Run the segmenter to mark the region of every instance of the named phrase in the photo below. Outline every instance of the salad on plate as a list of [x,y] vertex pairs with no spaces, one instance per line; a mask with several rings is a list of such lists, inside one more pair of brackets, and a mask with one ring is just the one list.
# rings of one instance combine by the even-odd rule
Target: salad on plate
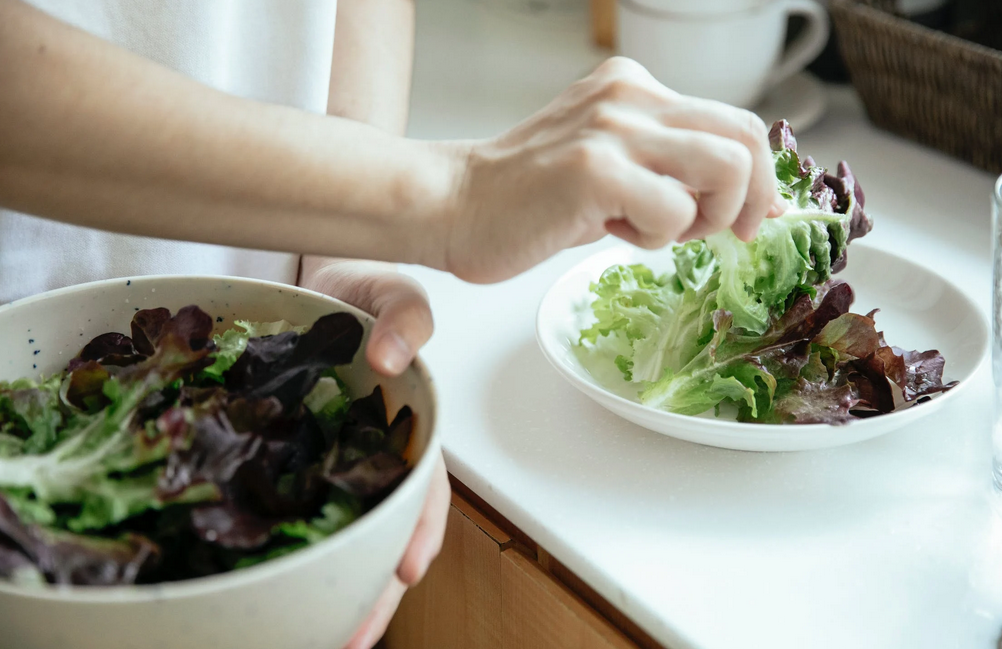
[[581,331],[577,350],[586,368],[589,363],[615,363],[617,382],[629,384],[643,405],[683,415],[697,415],[710,411],[746,422],[777,424],[843,424],[907,407],[954,386],[943,381],[944,357],[937,351],[908,351],[889,344],[877,327],[878,312],[852,313],[853,289],[833,276],[850,263],[849,243],[871,231],[872,221],[864,209],[865,195],[847,163],[841,162],[834,174],[798,154],[796,141],[788,123],[780,120],[770,131],[778,188],[790,206],[782,216],[764,221],[757,237],[747,244],[728,231],[674,246],[670,253],[671,271],[658,275],[645,265],[613,265],[591,287],[593,321]]

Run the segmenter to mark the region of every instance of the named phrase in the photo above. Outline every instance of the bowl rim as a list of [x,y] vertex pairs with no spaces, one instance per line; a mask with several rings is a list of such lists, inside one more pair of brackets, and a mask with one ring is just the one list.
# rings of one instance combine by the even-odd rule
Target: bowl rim
[[[550,287],[540,301],[536,317],[536,340],[544,355],[554,368],[575,387],[600,403],[604,400],[614,402],[621,408],[648,416],[659,416],[667,422],[676,422],[685,427],[696,421],[709,433],[741,440],[752,430],[758,438],[770,441],[780,441],[794,434],[808,434],[831,430],[832,424],[762,424],[678,414],[649,407],[621,396],[586,380],[570,369],[551,347],[549,340],[552,336],[545,321],[547,303],[553,301],[551,295],[574,275],[595,264],[598,259],[625,254],[636,250],[627,246],[614,246],[586,258],[563,273]],[[867,249],[870,253],[894,258],[896,262],[930,272],[959,297],[974,315],[980,334],[978,338],[977,359],[967,376],[952,389],[939,395],[920,409],[910,407],[877,417],[866,418],[843,425],[856,431],[874,426],[871,422],[890,416],[897,417],[898,426],[902,426],[939,408],[966,392],[974,377],[987,362],[990,333],[987,317],[972,299],[952,281],[933,271],[919,266],[909,259],[894,252],[862,242],[854,242],[849,250]]]
[[[199,596],[239,588],[275,577],[279,574],[314,561],[361,536],[380,519],[389,515],[395,503],[403,499],[407,491],[417,489],[425,474],[432,471],[441,447],[441,432],[438,423],[439,400],[432,376],[423,360],[417,354],[407,371],[413,371],[428,393],[430,412],[425,416],[429,421],[429,439],[424,451],[404,480],[378,505],[341,530],[320,542],[243,569],[173,582],[112,586],[56,585],[21,585],[0,580],[0,594],[51,601],[73,601],[83,603],[134,603]],[[128,276],[78,284],[37,294],[0,306],[0,318],[11,310],[30,304],[125,283],[130,286],[153,282],[217,282],[222,281],[290,292],[331,304],[341,311],[352,313],[369,326],[376,320],[373,315],[344,301],[313,290],[274,281],[226,275],[168,275]]]

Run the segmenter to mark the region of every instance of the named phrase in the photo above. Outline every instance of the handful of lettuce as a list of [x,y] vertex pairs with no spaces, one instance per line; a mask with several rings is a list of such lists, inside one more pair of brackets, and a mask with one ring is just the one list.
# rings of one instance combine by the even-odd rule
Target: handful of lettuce
[[129,335],[106,333],[88,343],[62,374],[40,382],[24,379],[0,385],[0,578],[23,582],[95,585],[162,582],[209,575],[257,563],[319,541],[342,528],[383,499],[409,472],[403,456],[411,435],[413,416],[406,406],[389,422],[380,389],[353,401],[333,368],[350,362],[361,344],[362,326],[354,316],[342,312],[325,316],[306,329],[284,323],[246,323],[213,338],[213,318],[193,305],[172,315],[166,308],[137,311]]
[[874,312],[864,316],[848,312],[854,298],[850,286],[831,277],[846,266],[849,242],[868,233],[873,223],[864,210],[864,194],[845,161],[840,163],[835,174],[798,155],[796,141],[787,122],[776,122],[770,134],[779,189],[790,205],[784,216],[764,221],[755,240],[745,244],[728,231],[672,248],[673,272],[658,276],[645,266],[612,266],[592,286],[595,323],[581,332],[580,345],[617,350],[615,361],[625,380],[636,383],[642,404],[690,416],[733,403],[740,421],[771,423],[846,423],[860,417],[890,412],[903,404],[953,386],[942,382],[944,359],[936,350],[919,353],[888,346],[875,328]]

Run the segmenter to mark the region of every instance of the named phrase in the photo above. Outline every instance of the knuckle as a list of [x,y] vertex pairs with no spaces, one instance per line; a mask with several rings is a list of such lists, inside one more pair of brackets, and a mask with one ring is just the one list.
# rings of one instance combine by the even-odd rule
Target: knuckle
[[634,60],[623,56],[614,56],[609,58],[599,66],[598,71],[602,73],[614,75],[628,74],[632,74],[645,69],[641,65]]
[[607,173],[612,169],[615,163],[615,157],[610,146],[594,139],[590,139],[578,144],[572,151],[572,164],[587,175],[592,176]]
[[635,92],[635,84],[628,79],[621,76],[617,76],[609,79],[603,84],[598,94],[598,99],[606,101],[620,103],[627,101]]
[[625,125],[625,120],[620,110],[610,103],[606,102],[599,102],[592,108],[589,120],[590,125],[593,129],[603,131],[620,131]]
[[753,158],[749,149],[745,146],[735,141],[731,141],[715,150],[716,163],[727,173],[735,177],[739,180],[744,183],[750,178],[753,162]]
[[751,146],[760,146],[768,141],[768,129],[764,122],[759,116],[752,112],[747,110],[741,110],[741,118],[740,125],[741,129],[742,141]]

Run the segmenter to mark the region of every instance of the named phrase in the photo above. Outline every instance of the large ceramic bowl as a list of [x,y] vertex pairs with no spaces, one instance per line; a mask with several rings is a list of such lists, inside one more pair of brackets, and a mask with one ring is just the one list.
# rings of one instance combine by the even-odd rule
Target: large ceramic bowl
[[[352,363],[340,372],[353,394],[368,394],[376,384],[383,386],[390,418],[402,405],[410,405],[417,417],[409,460],[414,470],[386,500],[345,529],[316,545],[250,568],[211,577],[159,585],[120,587],[18,587],[0,581],[0,647],[7,649],[278,649],[339,649],[349,639],[390,580],[412,534],[426,494],[440,441],[435,429],[435,396],[429,375],[419,360],[395,380],[380,377],[368,365],[361,350]],[[194,303],[215,317],[219,331],[232,327],[234,319],[261,321],[287,320],[293,324],[312,324],[319,316],[337,311],[350,311],[362,321],[368,338],[374,318],[349,305],[310,291],[255,280],[212,277],[158,276],[106,281],[62,289],[0,307],[0,380],[51,373],[61,370],[90,338],[108,331],[128,332],[133,313],[140,308],[167,307],[173,311]]]

